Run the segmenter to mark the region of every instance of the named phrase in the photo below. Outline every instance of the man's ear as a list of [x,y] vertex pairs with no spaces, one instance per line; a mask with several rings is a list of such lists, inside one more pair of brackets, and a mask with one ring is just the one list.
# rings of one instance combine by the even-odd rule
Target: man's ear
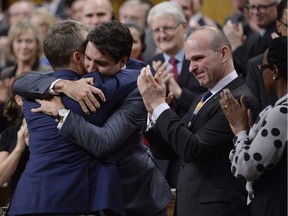
[[77,51],[73,53],[72,57],[74,62],[78,65],[79,64],[83,64],[83,54]]
[[225,61],[226,63],[229,58],[229,48],[227,46],[223,46],[221,49],[221,56],[223,64]]
[[128,60],[128,57],[127,56],[123,56],[120,60],[121,69],[122,67],[126,67],[126,64]]

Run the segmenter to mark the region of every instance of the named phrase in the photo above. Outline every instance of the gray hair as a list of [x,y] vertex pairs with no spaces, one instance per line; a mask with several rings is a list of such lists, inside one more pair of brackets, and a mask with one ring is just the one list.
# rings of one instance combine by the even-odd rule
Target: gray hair
[[184,14],[183,10],[180,5],[175,2],[166,1],[155,5],[155,6],[151,8],[148,14],[147,21],[148,25],[151,26],[151,21],[153,17],[160,17],[164,15],[172,15],[176,23],[186,23],[185,15]]

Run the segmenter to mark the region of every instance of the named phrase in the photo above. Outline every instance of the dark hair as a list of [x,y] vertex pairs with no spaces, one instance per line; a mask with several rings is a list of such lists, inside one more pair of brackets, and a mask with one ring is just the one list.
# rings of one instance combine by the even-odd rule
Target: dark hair
[[277,12],[277,20],[281,20],[282,16],[283,18],[283,13],[286,8],[287,10],[287,0],[281,0],[279,4],[278,3]]
[[22,113],[21,108],[17,103],[15,99],[15,94],[12,94],[8,99],[5,104],[3,114],[6,119],[7,119],[10,124],[14,124],[15,123],[19,120],[23,118],[23,114]]
[[267,60],[269,64],[274,64],[278,67],[280,75],[284,77],[287,81],[287,36],[280,36],[270,41],[268,45],[268,49]]
[[79,22],[71,20],[65,20],[57,23],[52,26],[49,30],[45,38],[43,43],[44,53],[53,68],[54,69],[67,67],[70,63],[71,57],[75,51],[80,51],[78,52],[84,53],[87,43],[86,39],[86,35],[89,31],[89,27]]
[[135,22],[128,22],[130,23],[125,23],[125,26],[129,28],[135,28],[138,32],[139,30],[141,43],[142,44],[141,53],[144,53],[145,49],[146,51],[145,35],[145,28],[141,25]]
[[118,63],[123,56],[127,56],[129,58],[130,56],[133,44],[133,37],[131,34],[129,29],[118,21],[113,21],[111,22],[105,23],[91,30],[88,35],[87,38],[103,55],[108,55],[112,57],[113,60],[114,58],[115,63]]

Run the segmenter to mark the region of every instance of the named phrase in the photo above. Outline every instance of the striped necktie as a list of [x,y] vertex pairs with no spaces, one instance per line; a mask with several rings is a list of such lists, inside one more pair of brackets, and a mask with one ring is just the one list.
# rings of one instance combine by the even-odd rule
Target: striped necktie
[[198,103],[191,117],[191,119],[188,124],[188,128],[190,128],[192,123],[192,121],[199,111],[203,105],[206,100],[213,94],[208,90],[208,91],[203,94],[202,98]]
[[202,98],[198,103],[192,115],[192,119],[195,117],[205,102],[212,94],[210,91],[206,91],[208,92],[205,92],[203,96],[202,97]]

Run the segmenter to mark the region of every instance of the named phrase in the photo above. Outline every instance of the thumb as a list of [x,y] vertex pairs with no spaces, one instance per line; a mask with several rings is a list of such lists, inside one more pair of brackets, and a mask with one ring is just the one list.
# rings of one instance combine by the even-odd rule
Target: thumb
[[84,80],[87,84],[94,85],[94,81],[92,77],[88,78],[84,78]]

